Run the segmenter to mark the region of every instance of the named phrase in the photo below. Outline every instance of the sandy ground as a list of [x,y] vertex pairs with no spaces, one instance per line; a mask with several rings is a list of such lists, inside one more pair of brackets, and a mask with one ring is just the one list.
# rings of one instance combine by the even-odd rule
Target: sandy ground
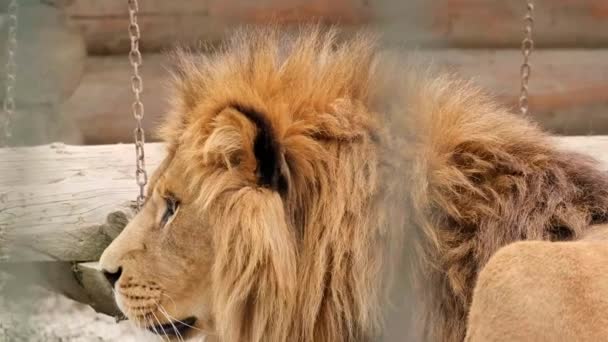
[[97,313],[90,307],[73,301],[65,297],[34,286],[21,287],[18,293],[13,290],[7,290],[7,284],[10,280],[0,274],[0,342],[91,342],[120,341],[128,342],[151,341],[162,341],[158,337],[148,332],[138,329],[128,321],[117,322],[111,317]]

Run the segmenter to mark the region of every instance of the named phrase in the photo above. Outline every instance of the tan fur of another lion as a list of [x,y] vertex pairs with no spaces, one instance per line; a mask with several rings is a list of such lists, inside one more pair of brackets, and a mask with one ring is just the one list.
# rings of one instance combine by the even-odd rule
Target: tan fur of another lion
[[[416,276],[416,295],[401,293],[421,300],[415,315],[424,322],[420,337],[426,341],[460,341],[465,337],[466,317],[478,271],[501,246],[522,239],[547,240],[578,239],[589,224],[607,218],[608,180],[588,158],[556,149],[549,138],[527,119],[511,114],[470,83],[431,72],[399,56],[379,52],[373,40],[364,35],[339,43],[334,32],[311,28],[289,37],[273,29],[244,31],[234,36],[225,48],[210,56],[181,54],[176,78],[174,107],[162,133],[170,153],[151,184],[152,192],[168,189],[186,199],[172,226],[173,236],[157,237],[153,227],[161,209],[145,208],[124,231],[126,237],[110,246],[101,261],[116,269],[131,246],[143,239],[147,249],[125,262],[133,266],[123,267],[123,279],[132,268],[132,281],[152,279],[155,287],[170,293],[177,286],[197,289],[197,299],[205,309],[205,329],[224,341],[316,341],[323,342],[370,341],[381,335],[386,308],[387,271],[400,247],[405,248],[417,268],[396,270]],[[239,105],[257,110],[269,122],[280,153],[281,171],[288,181],[287,193],[281,194],[258,184],[253,142],[258,130],[239,110]],[[158,277],[149,256],[168,252],[206,270],[181,272],[171,265],[164,265],[166,277]],[[204,255],[182,248],[194,248],[190,232],[196,232],[209,250]],[[192,293],[174,290],[174,300],[193,304]]]
[[524,341],[604,341],[608,335],[608,278],[606,270],[608,263],[608,225],[598,228],[580,241],[552,243],[544,242],[517,242],[501,249],[493,256],[481,272],[476,286],[471,307],[466,342]]

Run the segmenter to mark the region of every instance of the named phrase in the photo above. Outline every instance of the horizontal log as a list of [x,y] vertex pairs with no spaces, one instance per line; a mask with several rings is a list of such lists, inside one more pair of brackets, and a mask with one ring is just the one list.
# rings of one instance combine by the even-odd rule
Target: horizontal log
[[[608,49],[593,50],[538,50],[531,56],[532,74],[530,81],[531,111],[533,116],[543,127],[556,133],[573,135],[590,134],[608,134]],[[76,122],[86,142],[90,144],[128,142],[132,140],[133,119],[130,113],[132,98],[130,87],[131,68],[125,56],[90,57],[87,62],[86,72],[79,87],[63,107],[67,115]],[[427,60],[443,65],[467,78],[472,78],[485,88],[494,93],[507,105],[515,106],[519,95],[519,68],[522,57],[519,50],[485,50],[437,49],[418,52]],[[170,62],[160,54],[145,54],[142,72],[144,83],[143,99],[146,109],[144,127],[151,133],[168,109],[166,84]]]
[[[255,1],[239,0],[173,1],[154,0],[141,2],[139,20],[142,31],[141,47],[149,52],[173,46],[176,42],[191,44],[200,41],[212,42],[221,41],[227,31],[243,24],[256,24],[274,21],[291,24],[312,20],[340,24],[347,28],[355,28],[363,24],[385,31],[390,42],[405,42],[425,46],[478,47],[518,47],[522,39],[525,2],[497,0],[419,0],[407,1],[385,0],[378,1],[356,0],[273,0]],[[536,5],[534,38],[538,47],[608,47],[608,3],[604,0],[536,0]],[[129,43],[126,34],[128,16],[124,0],[74,0],[67,8],[67,12],[84,34],[89,51],[96,53],[115,53],[128,51]]]
[[[107,245],[123,228],[134,213],[134,205],[137,189],[134,179],[134,167],[135,154],[133,145],[74,146],[55,144],[26,148],[0,149],[0,236],[0,258],[22,261],[95,261]],[[164,153],[161,144],[146,144],[148,169],[152,170],[157,166]]]

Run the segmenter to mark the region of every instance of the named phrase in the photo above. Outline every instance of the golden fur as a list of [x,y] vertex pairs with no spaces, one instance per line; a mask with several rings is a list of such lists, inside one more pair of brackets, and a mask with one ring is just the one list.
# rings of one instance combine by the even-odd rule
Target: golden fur
[[469,317],[466,342],[518,341],[603,341],[608,335],[608,250],[608,225],[587,236],[582,241],[554,243],[544,242],[517,242],[500,249],[490,260],[480,273],[475,289]]
[[[389,285],[396,272],[415,276],[415,296],[421,302],[410,315],[424,319],[419,338],[430,341],[459,341],[464,339],[467,313],[477,272],[499,247],[521,239],[577,239],[588,223],[606,219],[608,179],[587,158],[557,150],[543,133],[527,120],[508,113],[472,84],[428,71],[396,54],[378,52],[373,39],[363,34],[347,41],[338,41],[334,32],[309,27],[290,37],[275,29],[247,30],[237,34],[212,56],[178,52],[174,106],[161,134],[168,145],[168,156],[152,178],[148,203],[104,254],[101,265],[114,273],[120,266],[123,273],[116,285],[118,302],[131,319],[148,326],[159,305],[175,318],[197,316],[196,327],[223,341],[368,341],[381,337],[388,308]],[[177,215],[161,229],[158,224],[165,210],[162,197],[174,195],[182,201]],[[401,253],[412,262],[399,263]]]

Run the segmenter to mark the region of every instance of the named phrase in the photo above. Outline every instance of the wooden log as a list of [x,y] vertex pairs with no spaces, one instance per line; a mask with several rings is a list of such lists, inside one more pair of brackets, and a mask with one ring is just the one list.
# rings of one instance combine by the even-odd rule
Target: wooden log
[[[531,56],[532,74],[530,81],[531,114],[543,127],[556,133],[573,135],[590,134],[608,134],[608,49],[594,50],[538,50]],[[66,113],[76,121],[86,142],[90,144],[128,142],[132,140],[133,119],[130,113],[132,98],[130,91],[130,67],[125,56],[93,57],[88,59],[86,71],[80,86],[64,106]],[[472,78],[482,86],[495,94],[506,104],[515,107],[519,96],[519,67],[522,58],[519,50],[484,50],[439,49],[420,51],[424,59],[443,65],[467,78]],[[148,132],[152,132],[168,108],[166,83],[170,62],[160,54],[145,54],[142,70],[144,85],[143,101],[146,107],[145,127]]]
[[[110,57],[90,57],[87,62],[86,72],[82,79],[81,83],[71,98],[64,104],[63,109],[67,116],[75,120],[86,144],[102,144],[128,142],[133,141],[133,130],[135,122],[131,113],[133,98],[131,90],[131,67],[126,56],[114,56]],[[144,128],[147,133],[147,138],[154,140],[154,130],[168,108],[168,90],[166,86],[169,76],[166,69],[170,62],[161,54],[144,55],[143,64],[140,70],[143,80],[143,90],[142,99],[145,107]]]
[[[140,23],[142,30],[142,49],[154,51],[173,46],[176,42],[191,44],[198,41],[215,42],[222,40],[227,31],[243,24],[256,24],[274,21],[291,24],[312,20],[341,25],[347,29],[365,24],[386,31],[390,42],[407,42],[424,46],[479,47],[519,47],[522,37],[525,4],[517,1],[491,0],[416,0],[408,1],[386,0],[375,1],[359,0],[271,0],[257,1],[235,0],[185,1],[150,0],[141,2]],[[608,3],[604,0],[536,0],[534,39],[538,47],[608,47]],[[128,22],[126,6],[122,0],[74,0],[67,10],[73,21],[83,32],[90,52],[103,54],[126,52],[130,48],[126,33]]]
[[[132,145],[70,146],[61,143],[28,148],[0,149],[0,236],[0,257],[12,261],[66,261],[73,262],[97,260],[105,247],[124,227],[134,212],[133,200],[137,190],[134,180],[134,149]],[[153,170],[163,156],[162,146],[158,144],[146,144],[148,170]]]
[[[317,0],[276,0],[254,1],[241,0],[185,1],[172,1],[154,0],[142,2],[140,7],[139,22],[142,32],[141,49],[148,51],[157,51],[172,47],[176,44],[191,45],[201,42],[212,43],[223,40],[227,32],[243,24],[257,24],[272,21],[277,21],[287,24],[292,24],[308,20],[319,20],[329,23],[340,23],[350,26],[369,22],[369,10],[364,3],[358,0],[339,0],[335,1]],[[89,51],[95,54],[122,53],[128,51],[129,45],[125,29],[128,24],[128,16],[124,2],[112,0],[102,2],[91,0],[78,0],[66,9],[68,14],[76,25],[80,27],[85,37]]]

